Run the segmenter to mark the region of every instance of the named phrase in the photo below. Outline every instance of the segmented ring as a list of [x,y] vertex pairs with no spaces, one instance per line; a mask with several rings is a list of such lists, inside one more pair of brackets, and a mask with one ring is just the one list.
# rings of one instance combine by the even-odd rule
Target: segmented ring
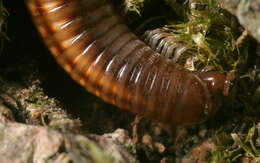
[[192,48],[188,46],[180,43],[179,42],[178,38],[175,36],[166,32],[165,30],[161,29],[156,29],[154,30],[149,30],[144,33],[143,38],[144,42],[148,45],[154,50],[164,56],[170,59],[172,59],[173,62],[176,63],[180,60],[181,56],[188,50]]

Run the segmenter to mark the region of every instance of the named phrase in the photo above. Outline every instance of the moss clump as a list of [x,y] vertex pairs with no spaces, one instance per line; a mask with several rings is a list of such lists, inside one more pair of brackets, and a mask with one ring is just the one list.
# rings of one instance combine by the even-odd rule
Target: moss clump
[[197,58],[199,61],[194,62],[195,70],[208,69],[212,70],[229,71],[233,71],[237,69],[237,65],[240,63],[243,58],[240,54],[238,48],[236,44],[236,40],[238,37],[238,28],[233,26],[236,24],[235,18],[228,13],[224,10],[220,8],[220,5],[216,1],[212,0],[199,0],[195,1],[193,0],[188,4],[188,8],[187,15],[188,20],[183,23],[166,25],[165,28],[177,38],[179,43],[187,45],[192,48],[189,51],[190,57]]
[[253,161],[258,162],[260,161],[260,150],[259,146],[260,134],[259,136],[260,123],[258,123],[258,125],[253,124],[252,126],[248,128],[243,131],[235,131],[229,135],[223,132],[217,136],[218,140],[216,143],[218,146],[218,150],[213,153],[213,161],[211,162],[236,162],[240,160],[249,160]]
[[128,12],[133,12],[139,15],[140,17],[141,15],[141,11],[144,6],[144,1],[146,0],[125,0],[126,10],[127,8]]
[[[165,0],[165,4],[170,6],[172,10],[177,16],[175,19],[169,17],[169,13],[161,12],[162,9],[158,9],[158,14],[163,14],[156,17],[152,17],[148,18],[139,26],[137,31],[143,31],[139,28],[150,26],[153,27],[155,23],[162,23],[156,18],[165,19],[164,24],[159,24],[164,31],[173,37],[172,41],[167,40],[168,47],[176,43],[190,47],[185,52],[185,60],[180,63],[184,65],[189,60],[191,60],[193,65],[193,71],[207,71],[211,70],[226,71],[235,71],[241,63],[244,63],[245,58],[244,54],[241,54],[237,42],[240,34],[239,31],[239,26],[234,16],[233,16],[225,10],[221,8],[220,4],[215,0],[192,0],[188,2],[187,1],[180,3],[170,0]],[[142,1],[141,5],[139,1],[132,0],[131,5],[138,4],[142,7],[135,7],[136,12],[140,14],[142,11],[143,5],[147,4]],[[132,10],[130,6],[129,10]]]

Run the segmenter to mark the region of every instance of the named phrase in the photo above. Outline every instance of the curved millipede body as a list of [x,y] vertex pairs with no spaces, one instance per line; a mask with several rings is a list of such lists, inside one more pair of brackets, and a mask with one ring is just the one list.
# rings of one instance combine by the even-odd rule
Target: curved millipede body
[[178,63],[181,57],[187,50],[191,49],[191,47],[184,45],[180,43],[178,38],[172,34],[166,32],[166,30],[162,29],[154,29],[156,30],[146,31],[143,36],[144,38],[144,42],[148,45],[154,50],[168,58],[171,58],[174,63]]
[[197,75],[185,69],[181,66],[173,63],[165,57],[160,55],[147,46],[141,41],[126,27],[109,2],[101,0],[25,0],[28,6],[34,19],[35,23],[45,42],[56,59],[63,68],[70,74],[73,79],[79,83],[89,91],[104,100],[117,106],[159,121],[170,124],[189,124],[201,121],[205,115],[205,110],[207,110],[209,115],[215,111],[215,104],[214,97],[218,92],[222,90],[225,80],[225,75],[215,72]]

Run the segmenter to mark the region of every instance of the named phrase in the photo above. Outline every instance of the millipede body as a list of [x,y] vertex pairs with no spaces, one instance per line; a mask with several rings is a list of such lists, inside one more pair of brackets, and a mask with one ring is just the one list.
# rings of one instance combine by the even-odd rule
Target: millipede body
[[199,74],[195,74],[174,63],[170,60],[154,51],[137,38],[127,27],[116,13],[111,3],[101,0],[25,0],[34,19],[33,19],[46,44],[60,65],[69,73],[71,77],[90,92],[101,98],[105,101],[113,104],[119,107],[158,121],[169,124],[174,124],[179,125],[197,123],[204,119],[207,115],[211,115],[216,111],[215,100],[215,95],[222,91],[225,81],[225,75],[218,72],[212,72]]

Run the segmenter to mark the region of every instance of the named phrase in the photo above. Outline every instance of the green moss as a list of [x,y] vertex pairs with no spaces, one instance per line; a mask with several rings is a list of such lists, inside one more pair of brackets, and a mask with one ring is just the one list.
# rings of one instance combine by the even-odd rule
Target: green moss
[[127,12],[134,12],[140,16],[141,16],[141,11],[144,6],[144,1],[146,0],[126,0],[125,2],[127,10],[129,11]]
[[[231,133],[230,135],[226,135],[220,139],[218,139],[217,143],[219,147],[219,150],[214,153],[213,156],[213,161],[211,162],[236,162],[240,160],[242,158],[247,158],[255,161],[258,162],[260,161],[260,151],[259,147],[257,150],[256,145],[256,141],[259,136],[256,132],[257,128],[255,124],[253,124],[253,126],[247,130],[247,132],[246,136],[242,136],[245,134],[243,133]],[[229,141],[228,141],[229,143],[227,144],[222,144],[228,139]],[[258,130],[260,126],[258,124],[258,128]],[[232,139],[234,141],[230,141]],[[220,138],[219,135],[217,136]],[[223,132],[222,135],[224,134]]]
[[[174,19],[168,15],[170,13],[163,13],[167,15],[160,15],[157,17],[152,16],[143,21],[143,23],[136,28],[137,34],[144,29],[142,28],[149,26],[153,27],[158,21],[158,25],[161,19],[166,19],[167,24],[161,24],[161,26],[167,33],[171,34],[174,38],[173,42],[168,42],[169,45],[176,43],[182,44],[190,48],[184,53],[187,55],[186,59],[193,58],[194,66],[193,71],[210,70],[216,70],[225,72],[230,71],[236,71],[245,61],[245,54],[241,53],[241,51],[244,47],[240,49],[238,46],[237,40],[239,37],[239,26],[234,16],[233,16],[225,10],[221,8],[219,3],[215,0],[195,0],[180,3],[172,0],[164,0],[165,4],[170,6],[177,17]],[[129,7],[129,10],[136,10],[139,15],[144,7],[144,4],[148,3],[148,0],[139,2],[140,1],[127,1],[133,6],[140,6],[138,7]],[[161,13],[159,7],[157,13]],[[185,64],[187,60],[180,64]]]
[[215,67],[212,69],[223,71],[233,71],[237,69],[237,66],[240,61],[240,55],[239,50],[236,44],[236,40],[238,36],[237,30],[234,26],[235,22],[234,18],[228,13],[224,10],[220,8],[220,5],[216,1],[212,0],[199,0],[190,2],[189,9],[187,13],[188,21],[178,24],[171,24],[164,26],[168,31],[178,38],[179,42],[186,45],[192,47],[190,51],[191,55],[199,58],[199,62],[195,66],[196,70],[200,70],[209,67]]

